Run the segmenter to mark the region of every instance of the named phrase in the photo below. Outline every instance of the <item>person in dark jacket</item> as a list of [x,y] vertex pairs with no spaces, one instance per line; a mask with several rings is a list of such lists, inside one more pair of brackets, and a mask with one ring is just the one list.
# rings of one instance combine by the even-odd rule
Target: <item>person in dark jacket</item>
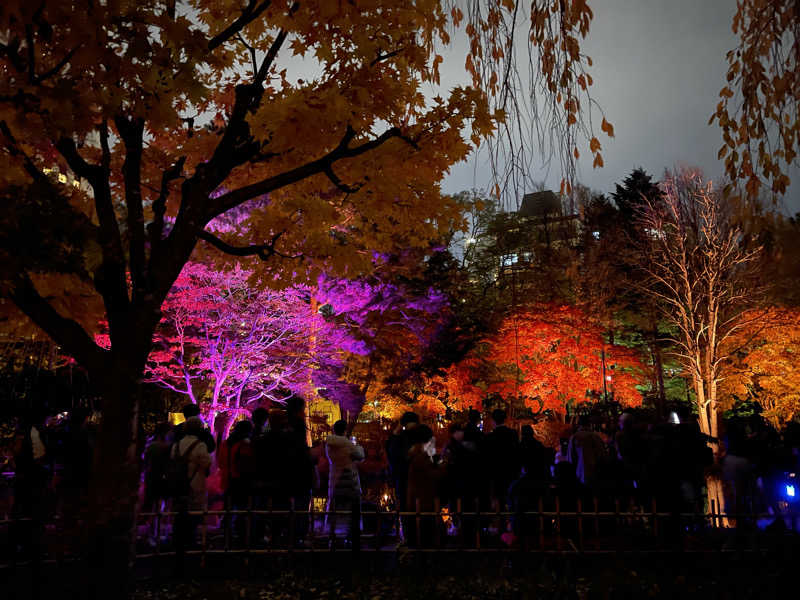
[[[269,412],[270,429],[262,436],[254,441],[256,468],[254,492],[254,503],[261,508],[267,508],[270,504],[276,510],[289,510],[292,500],[297,511],[308,511],[313,475],[313,464],[309,448],[306,444],[304,431],[300,431],[297,418],[292,419],[296,427],[292,427],[288,414],[282,410],[274,409]],[[307,516],[303,514],[296,516],[295,533],[301,540],[307,532]],[[275,533],[285,533],[289,524],[286,518],[273,518]],[[258,538],[261,534],[262,525],[258,525],[256,534]]]
[[468,412],[468,420],[464,430],[464,440],[474,445],[479,450],[484,437],[481,427],[481,423],[482,419],[481,414],[478,410],[470,408]]
[[505,426],[506,414],[505,410],[497,408],[493,411],[492,418],[495,426],[492,432],[487,435],[484,442],[485,456],[492,493],[492,497],[496,499],[501,509],[505,506],[507,492],[511,482],[518,478],[520,471],[520,447],[517,432]]
[[[482,465],[476,442],[467,441],[463,425],[453,424],[450,429],[450,439],[443,452],[443,463],[446,471],[443,488],[443,501],[446,501],[451,515],[474,511],[480,507],[479,500],[486,493],[482,471]],[[472,518],[464,518],[452,517],[458,520],[455,525],[460,529],[464,539],[471,540],[475,539],[476,520]],[[488,503],[484,502],[484,507],[488,507]]]
[[419,416],[412,412],[405,412],[386,442],[386,452],[392,478],[394,485],[396,498],[398,506],[401,511],[405,510],[408,473],[408,454],[412,444],[412,433],[419,423]]
[[263,435],[265,432],[268,419],[268,412],[266,408],[262,407],[258,407],[252,411],[251,418],[253,425],[253,430],[251,434],[251,439],[255,440]]
[[[188,404],[182,408],[182,412],[186,421],[175,426],[173,433],[173,442],[177,443],[186,435],[185,431],[186,427],[185,423],[192,417],[200,417],[200,407],[196,404]],[[213,435],[209,429],[204,426],[202,431],[199,435],[199,438],[206,446],[208,453],[211,454],[216,450],[216,443]]]
[[250,438],[253,426],[249,420],[241,420],[235,424],[228,438],[220,445],[218,453],[218,463],[222,487],[227,497],[231,499],[233,505],[245,507],[250,494],[255,465],[254,453]]
[[309,510],[314,479],[314,468],[316,464],[311,455],[305,421],[305,400],[298,396],[294,396],[287,401],[287,419],[285,431],[286,454],[284,459],[286,463],[284,484],[289,494],[290,502],[293,501],[295,509],[301,512],[296,517],[295,533],[299,541],[305,540],[309,525],[308,517],[305,511]]
[[[145,486],[143,503],[142,507],[144,512],[161,512],[165,508],[164,504],[169,496],[167,477],[170,460],[171,442],[167,439],[171,429],[170,423],[164,422],[156,426],[153,438],[144,451],[144,482]],[[162,524],[158,518],[151,518],[150,525],[152,534],[149,539],[151,544],[155,545],[161,533],[158,529]]]
[[[253,448],[250,438],[253,427],[251,422],[247,420],[241,420],[235,424],[229,437],[219,447],[218,458],[222,487],[225,493],[226,505],[235,510],[243,510],[247,508],[252,491],[252,484],[255,471],[255,461]],[[238,514],[234,519],[234,530],[240,539],[244,539],[246,518]]]
[[606,456],[606,445],[602,436],[593,429],[589,415],[580,415],[577,430],[570,438],[568,450],[569,460],[575,465],[576,475],[583,484],[591,488],[598,484],[600,467]]
[[542,469],[541,455],[537,452],[522,452],[522,476],[510,485],[508,494],[509,508],[516,513],[512,520],[514,536],[522,540],[524,547],[530,547],[539,533],[540,521],[538,516],[522,514],[539,511],[540,502],[543,509],[548,499],[549,485],[548,481],[549,477],[543,476]]
[[[435,502],[441,495],[441,484],[446,470],[436,459],[435,439],[432,431],[427,425],[420,425],[414,428],[412,436],[413,445],[409,451],[408,478],[406,505],[409,511],[431,512],[435,511]],[[441,529],[442,523],[439,517],[427,516],[407,518],[406,523],[411,525],[405,533],[406,538],[411,546],[430,547],[434,541],[437,528]]]
[[144,452],[145,490],[144,503],[143,507],[146,512],[155,511],[160,508],[161,502],[169,496],[166,481],[170,457],[171,443],[167,438],[171,429],[169,423],[160,423],[156,428],[152,441],[148,445]]
[[[284,471],[286,464],[282,457],[286,451],[285,435],[284,431],[287,425],[287,417],[285,411],[278,409],[271,409],[268,414],[269,428],[264,434],[253,439],[253,446],[256,468],[252,485],[253,505],[256,509],[265,510],[271,506],[276,509],[284,506],[288,507],[288,493],[282,486],[286,478]],[[254,537],[257,542],[267,541],[267,519],[262,515],[257,515],[254,520]]]
[[450,439],[443,453],[443,461],[446,471],[444,491],[452,513],[457,509],[458,500],[462,499],[462,507],[471,504],[479,494],[477,473],[480,465],[477,448],[474,443],[465,440],[465,434],[464,427],[458,423],[450,426]]
[[549,482],[551,478],[550,467],[553,463],[554,459],[554,454],[553,450],[544,446],[540,441],[535,438],[532,425],[524,425],[521,429],[520,454],[520,463],[525,471],[527,477],[540,482],[545,483]]

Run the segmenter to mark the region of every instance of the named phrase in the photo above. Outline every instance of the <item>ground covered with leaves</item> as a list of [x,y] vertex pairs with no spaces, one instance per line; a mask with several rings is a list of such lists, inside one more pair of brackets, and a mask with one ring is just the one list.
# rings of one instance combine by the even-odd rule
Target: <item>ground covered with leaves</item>
[[288,572],[268,578],[166,580],[140,584],[132,597],[136,600],[239,600],[243,599],[308,600],[321,598],[364,599],[375,600],[408,598],[431,599],[515,599],[520,598],[565,599],[672,598],[726,598],[735,599],[772,597],[783,585],[781,571],[756,566],[762,561],[746,559],[732,562],[702,561],[680,566],[652,555],[649,559],[577,562],[549,562],[519,570],[508,565],[480,570],[466,568],[458,574],[438,574],[436,566],[429,565],[382,574],[343,570],[337,575]]

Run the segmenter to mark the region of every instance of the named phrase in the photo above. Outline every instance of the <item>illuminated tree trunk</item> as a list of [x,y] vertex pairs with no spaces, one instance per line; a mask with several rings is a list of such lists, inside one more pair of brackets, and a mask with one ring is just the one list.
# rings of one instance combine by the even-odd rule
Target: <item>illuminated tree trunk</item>
[[[304,418],[307,445],[311,446],[312,442],[311,435],[311,410],[312,402],[317,398],[316,389],[313,380],[314,365],[316,364],[317,336],[317,332],[316,327],[312,327],[309,339],[309,356],[308,379],[309,398],[306,404]],[[310,300],[310,304],[311,318],[313,319],[319,310],[318,301],[312,293]]]
[[[718,439],[718,424],[715,394],[716,386],[709,383],[699,374],[695,374],[693,381],[700,428],[702,433],[714,439]],[[705,478],[707,492],[708,510],[714,509],[717,514],[725,511],[725,505],[721,482],[718,476],[710,472]],[[708,445],[714,453],[714,461],[718,461],[719,447],[717,442],[708,441]]]
[[[691,375],[702,433],[712,438],[709,443],[715,455],[715,461],[719,460],[717,386],[729,355],[725,343],[742,325],[742,316],[755,300],[754,274],[761,248],[751,249],[744,245],[746,241],[738,221],[731,212],[730,202],[712,189],[711,183],[705,183],[699,173],[687,170],[667,177],[663,185],[663,195],[656,201],[649,201],[638,225],[648,234],[642,243],[643,254],[649,259],[642,265],[649,277],[642,288],[662,309],[677,333],[674,337],[678,357]],[[716,511],[725,512],[725,504],[721,482],[714,476],[707,476],[709,506],[713,503]]]
[[653,364],[656,394],[656,407],[657,415],[662,418],[664,417],[666,400],[663,371],[663,359],[661,349],[658,338],[658,327],[656,319],[651,319],[651,349]]

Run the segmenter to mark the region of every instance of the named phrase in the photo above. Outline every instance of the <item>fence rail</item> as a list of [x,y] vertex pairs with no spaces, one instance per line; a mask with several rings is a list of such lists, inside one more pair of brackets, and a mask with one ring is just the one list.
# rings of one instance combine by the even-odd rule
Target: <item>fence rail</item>
[[[793,511],[720,513],[712,502],[710,510],[666,510],[654,500],[646,507],[627,498],[607,499],[589,498],[564,500],[539,498],[534,510],[501,510],[496,502],[491,508],[477,500],[469,504],[475,509],[464,511],[465,502],[435,503],[432,510],[418,502],[413,510],[386,510],[376,505],[365,511],[357,501],[350,510],[315,510],[313,502],[300,510],[293,500],[254,505],[252,498],[246,508],[225,508],[217,510],[171,510],[138,513],[132,558],[139,560],[173,557],[180,562],[199,555],[202,565],[209,557],[223,555],[297,555],[329,553],[459,553],[603,554],[624,553],[651,554],[675,552],[702,553],[736,551],[762,552],[774,544],[774,536],[763,531],[769,521],[776,532],[793,533],[800,531],[800,514]],[[68,560],[78,554],[62,547],[68,524],[61,518],[45,520],[28,517],[0,519],[0,539],[6,538],[8,550],[0,559],[3,568]]]

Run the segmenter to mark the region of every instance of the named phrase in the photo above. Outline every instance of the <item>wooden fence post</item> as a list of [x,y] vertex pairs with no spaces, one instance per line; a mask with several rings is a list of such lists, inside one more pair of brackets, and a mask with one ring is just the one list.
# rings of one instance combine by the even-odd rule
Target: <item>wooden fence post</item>
[[562,549],[562,526],[561,517],[560,500],[560,496],[556,496],[555,500],[556,514],[556,525],[557,538],[556,540],[557,544],[557,548],[560,552]]
[[475,520],[476,542],[476,549],[480,549],[481,545],[480,538],[481,523],[480,518],[480,502],[479,498],[475,498]]
[[421,523],[421,514],[420,516],[421,508],[421,503],[419,497],[415,501],[416,514],[415,518],[416,544],[418,550],[421,546],[421,533],[420,529]]
[[352,551],[354,556],[356,556],[360,553],[361,545],[361,530],[360,526],[361,508],[361,502],[360,498],[356,498],[353,502],[351,516],[351,525],[350,530]]
[[434,530],[434,542],[437,549],[441,547],[440,533],[442,520],[440,500],[437,496],[434,501],[434,508],[435,516],[433,516]]

